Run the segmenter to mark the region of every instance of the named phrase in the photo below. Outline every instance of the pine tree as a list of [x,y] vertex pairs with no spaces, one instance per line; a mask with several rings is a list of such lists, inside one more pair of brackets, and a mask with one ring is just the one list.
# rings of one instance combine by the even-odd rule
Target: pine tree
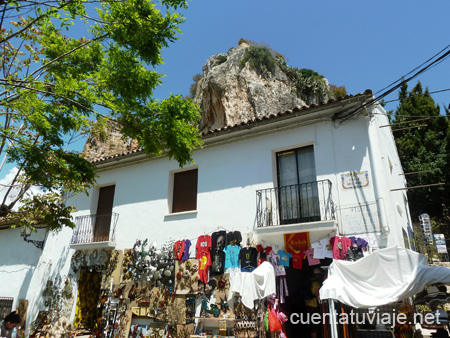
[[[435,103],[427,88],[423,91],[422,85],[419,81],[416,86],[409,92],[406,83],[402,86],[399,92],[400,103],[394,114],[393,123],[405,122],[430,117],[428,120],[402,124],[392,129],[399,129],[426,124],[428,126],[393,131],[402,165],[405,173],[422,172],[422,173],[406,175],[408,187],[434,184],[448,181],[450,168],[450,159],[449,152],[450,144],[449,140],[450,130],[448,117],[441,116],[439,105]],[[442,222],[448,217],[448,208],[450,204],[449,188],[445,185],[408,190],[408,198],[413,222],[420,213],[426,213]]]

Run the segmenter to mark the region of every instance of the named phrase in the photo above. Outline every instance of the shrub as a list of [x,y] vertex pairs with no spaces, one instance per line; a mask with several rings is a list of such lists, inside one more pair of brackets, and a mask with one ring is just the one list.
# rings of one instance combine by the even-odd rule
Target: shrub
[[248,61],[250,67],[262,75],[269,73],[273,74],[275,70],[276,66],[276,61],[270,52],[266,47],[250,46],[245,53],[244,57],[241,61],[241,70],[245,66]]
[[227,61],[227,56],[225,55],[219,55],[217,58],[218,64],[221,64]]
[[194,83],[191,84],[189,94],[189,98],[193,99],[195,97],[197,89],[197,85],[198,83],[202,77],[202,75],[198,73],[199,74],[195,74],[192,79],[193,79]]
[[334,99],[338,100],[344,98],[347,94],[347,92],[345,86],[339,86],[339,87],[335,85],[330,85],[330,89],[331,95]]
[[312,99],[316,97],[320,100],[324,99],[328,93],[328,88],[323,76],[313,70],[305,68],[301,69],[287,65],[286,60],[281,58],[277,58],[277,63],[280,68],[287,76],[291,82],[292,88],[295,93],[299,97],[304,101],[309,104]]

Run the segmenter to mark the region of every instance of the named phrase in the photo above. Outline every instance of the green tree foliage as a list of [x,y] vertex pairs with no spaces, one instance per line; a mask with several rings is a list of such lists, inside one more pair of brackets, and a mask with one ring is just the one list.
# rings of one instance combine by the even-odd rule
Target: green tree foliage
[[[7,0],[0,5],[0,49],[2,66],[0,76],[0,153],[19,168],[17,175],[6,189],[6,196],[0,203],[0,216],[14,221],[18,224],[34,228],[38,222],[44,223],[50,228],[57,228],[64,224],[73,226],[70,217],[71,207],[63,204],[62,195],[84,192],[95,184],[94,166],[76,152],[67,150],[67,142],[80,135],[95,131],[92,126],[104,127],[106,119],[115,118],[122,125],[124,137],[138,138],[140,144],[149,155],[159,155],[165,150],[182,166],[192,161],[191,153],[201,142],[197,127],[198,107],[176,95],[160,102],[152,99],[153,90],[161,83],[161,75],[153,68],[163,63],[161,51],[176,40],[183,18],[176,10],[187,8],[187,0],[134,0],[112,1],[63,0],[57,1]],[[44,193],[37,197],[26,194],[32,186],[43,188]],[[12,214],[13,207],[20,201],[22,206]]]
[[[391,122],[396,123],[418,120],[422,116],[431,118],[427,120],[402,124],[393,127],[393,130],[426,124],[426,127],[413,128],[394,131],[394,135],[400,157],[405,173],[428,171],[423,173],[406,175],[408,187],[445,182],[449,180],[450,164],[449,150],[450,144],[449,140],[450,130],[448,117],[441,116],[439,107],[430,95],[427,87],[424,91],[420,82],[416,86],[409,93],[406,83],[402,86],[399,92],[400,103]],[[414,219],[421,213],[426,213],[441,220],[448,216],[448,208],[450,204],[449,185],[412,189],[408,190],[408,196],[411,213]]]

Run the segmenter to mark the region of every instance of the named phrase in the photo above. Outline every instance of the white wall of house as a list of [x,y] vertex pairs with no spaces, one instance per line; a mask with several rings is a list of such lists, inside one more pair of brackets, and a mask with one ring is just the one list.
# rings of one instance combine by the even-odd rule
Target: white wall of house
[[[402,228],[407,228],[409,213],[404,202],[405,191],[390,191],[405,186],[405,181],[390,128],[379,128],[389,123],[381,106],[370,107],[368,116],[362,114],[343,123],[324,121],[304,126],[277,129],[275,124],[272,132],[238,139],[195,151],[193,156],[196,164],[180,169],[176,161],[167,158],[151,159],[134,164],[122,165],[120,160],[116,166],[99,172],[98,187],[116,184],[113,211],[119,215],[116,231],[116,249],[121,250],[132,247],[137,239],[147,239],[160,245],[169,240],[191,239],[195,248],[195,237],[218,229],[237,230],[244,234],[256,231],[256,190],[276,187],[276,152],[313,144],[314,150],[317,180],[331,180],[339,233],[345,235],[364,235],[364,226],[352,226],[356,220],[366,219],[367,229],[373,237],[377,246],[403,245]],[[48,234],[44,251],[22,241],[17,230],[2,230],[0,238],[0,284],[3,290],[0,296],[29,299],[28,323],[34,319],[43,305],[41,294],[47,279],[57,275],[66,276],[70,273],[70,260],[74,250],[69,247],[73,230],[65,228],[61,232]],[[197,211],[174,214],[170,214],[171,176],[175,171],[198,168]],[[93,189],[88,196],[80,195],[73,197],[68,203],[77,207],[76,216],[95,214],[98,200],[98,189]],[[367,171],[368,186],[356,188],[345,188],[342,182],[342,174]]]
[[[354,215],[349,212],[359,205],[365,205],[369,212],[362,212],[362,216],[377,218],[371,231],[379,230],[378,238],[380,247],[397,244],[402,245],[401,226],[405,226],[407,211],[399,214],[397,204],[404,209],[403,192],[391,192],[390,189],[404,186],[404,176],[400,176],[401,169],[390,129],[379,127],[388,123],[386,118],[378,114],[384,111],[380,107],[375,107],[371,116],[363,116],[341,123],[328,121],[247,138],[199,150],[194,153],[195,164],[182,169],[198,168],[198,196],[196,212],[170,214],[170,187],[171,173],[180,170],[176,161],[162,158],[102,171],[98,180],[99,187],[112,184],[116,185],[113,211],[119,214],[116,232],[117,249],[130,248],[137,239],[147,238],[160,244],[170,239],[194,238],[220,228],[250,232],[256,229],[256,190],[277,186],[275,152],[310,145],[314,146],[317,180],[329,179],[333,185],[333,198],[337,211],[339,230],[342,234],[363,234],[362,230],[350,233],[343,223]],[[341,175],[355,171],[368,171],[368,185],[362,188],[344,189]],[[72,202],[79,210],[76,215],[86,215],[95,213],[98,194],[93,190],[89,198],[79,195]],[[394,166],[391,174],[388,161]]]

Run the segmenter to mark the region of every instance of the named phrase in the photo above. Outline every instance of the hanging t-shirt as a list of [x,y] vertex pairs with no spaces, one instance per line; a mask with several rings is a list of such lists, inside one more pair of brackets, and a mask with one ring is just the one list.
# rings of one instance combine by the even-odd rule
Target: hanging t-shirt
[[211,254],[212,262],[212,263],[210,271],[211,275],[219,275],[224,273],[225,256],[225,252],[223,251],[215,251]]
[[304,252],[306,254],[308,261],[309,266],[317,265],[320,264],[320,260],[315,258],[314,257],[314,253],[315,249],[311,248]]
[[252,247],[247,247],[249,248],[242,248],[240,251],[239,256],[241,264],[241,268],[248,267],[250,266],[256,268],[257,266],[257,255],[258,253],[256,248]]
[[239,255],[241,248],[240,246],[236,245],[227,245],[224,251],[226,255],[225,258],[225,269],[232,268],[239,268]]
[[300,253],[293,253],[292,256],[292,267],[295,269],[302,269],[303,260],[306,256],[306,254],[302,252],[298,252]]
[[212,248],[212,252],[217,251],[223,251],[226,245],[227,238],[227,234],[226,231],[218,231],[211,234]]
[[227,235],[227,245],[231,244],[232,245],[237,245],[239,246],[242,240],[242,237],[240,232],[238,231],[234,231],[232,232],[228,232]]
[[333,258],[337,260],[341,259],[345,259],[347,254],[348,248],[352,245],[352,241],[348,238],[343,236],[335,236],[330,239],[330,244],[332,245],[333,257]]
[[311,248],[315,249],[314,250],[314,258],[316,259],[333,258],[333,254],[331,246],[328,238],[325,238],[311,244]]
[[285,276],[286,274],[285,270],[283,265],[280,265],[280,255],[276,253],[274,252],[276,251],[272,251],[268,254],[267,258],[274,268],[275,274],[277,276]]
[[197,259],[201,259],[203,255],[207,255],[206,256],[208,260],[208,266],[211,265],[211,258],[210,254],[211,246],[211,236],[209,235],[202,235],[198,237],[196,247],[197,252],[196,257]]
[[181,260],[185,249],[185,242],[181,240],[179,240],[175,242],[173,250],[174,250],[174,256],[175,260]]
[[365,249],[368,244],[368,242],[362,238],[357,238],[356,241],[355,241],[359,248],[363,249],[364,247]]
[[185,243],[183,257],[182,255],[181,261],[186,261],[188,260],[190,255],[189,251],[190,249],[191,243],[189,239],[185,239],[184,242]]
[[291,257],[292,259],[292,254],[288,252],[286,252],[282,250],[278,250],[279,260],[279,264],[286,267],[289,267],[289,261]]
[[208,264],[208,258],[206,254],[203,254],[199,260],[199,268],[198,272],[199,278],[204,284],[208,283],[208,270],[207,272]]

